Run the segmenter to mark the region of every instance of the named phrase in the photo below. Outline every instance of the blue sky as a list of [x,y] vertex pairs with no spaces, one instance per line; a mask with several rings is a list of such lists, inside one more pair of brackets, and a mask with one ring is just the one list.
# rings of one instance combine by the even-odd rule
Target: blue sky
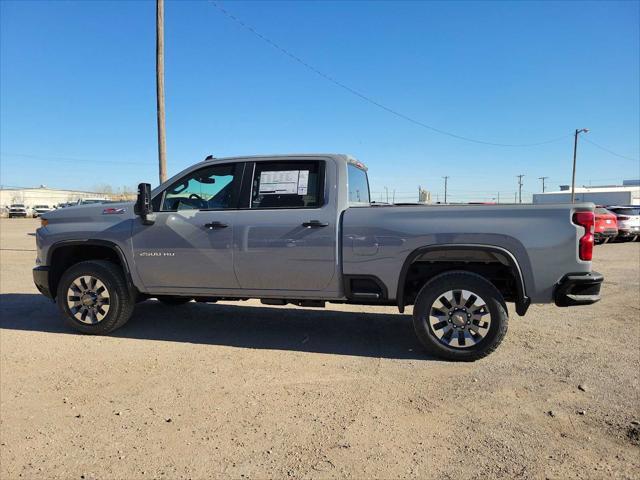
[[[627,157],[619,158],[582,141],[579,148],[578,184],[610,183],[640,176],[639,2],[221,2],[225,9],[315,68],[384,105],[433,127],[493,143],[533,143],[566,135],[560,142],[525,148],[486,146],[444,136],[403,120],[351,94],[292,60],[225,16],[211,2],[168,2],[165,8],[167,134],[168,168],[170,175],[210,154],[217,156],[297,152],[346,152],[367,163],[376,198],[386,185],[401,200],[414,200],[418,184],[442,198],[443,176],[448,174],[451,200],[463,200],[513,199],[518,174],[524,174],[525,198],[540,190],[539,176],[548,176],[551,189],[571,181],[572,130],[588,126],[588,139]],[[155,111],[155,1],[62,2],[2,1],[0,5],[0,181],[3,185],[87,188],[106,183],[117,187],[158,180]]]

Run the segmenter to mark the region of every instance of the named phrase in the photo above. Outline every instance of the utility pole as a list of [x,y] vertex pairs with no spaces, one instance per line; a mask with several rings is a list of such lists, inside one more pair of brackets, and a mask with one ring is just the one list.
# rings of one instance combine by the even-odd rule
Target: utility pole
[[542,182],[542,193],[546,192],[545,191],[545,180],[549,178],[548,176],[539,177],[539,178]]
[[572,177],[571,198],[571,203],[575,203],[575,183],[576,165],[577,149],[578,135],[581,133],[586,133],[589,131],[586,127],[581,129],[576,129],[574,138],[573,161]]
[[389,203],[389,194],[388,189],[386,186],[384,187],[386,194],[386,203]]
[[523,184],[522,179],[525,175],[521,174],[523,175],[517,175],[518,179],[518,184],[519,188],[518,193],[518,203],[522,203],[522,195],[521,197],[522,188]]
[[500,204],[500,193],[498,190],[497,195],[497,203]]
[[157,116],[158,138],[159,170],[159,178],[161,184],[167,179],[166,164],[166,147],[165,124],[165,106],[164,83],[164,0],[156,0],[156,73],[157,95]]
[[444,203],[447,204],[447,194],[448,178],[450,178],[449,176],[445,176],[443,177],[445,182],[444,185]]

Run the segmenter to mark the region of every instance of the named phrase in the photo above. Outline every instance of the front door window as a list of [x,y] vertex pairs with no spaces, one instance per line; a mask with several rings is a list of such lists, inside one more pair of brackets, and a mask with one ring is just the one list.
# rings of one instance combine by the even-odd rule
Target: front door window
[[192,172],[169,187],[165,192],[160,211],[197,210],[215,210],[233,208],[232,202],[234,194],[234,187],[237,182],[236,176],[237,164],[229,164],[225,165],[214,165]]

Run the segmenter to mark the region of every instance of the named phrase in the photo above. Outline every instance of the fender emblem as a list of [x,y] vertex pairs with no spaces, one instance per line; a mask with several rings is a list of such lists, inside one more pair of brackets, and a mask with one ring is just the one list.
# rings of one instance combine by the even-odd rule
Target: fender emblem
[[126,212],[126,208],[105,208],[102,213],[103,215],[112,214],[122,214]]

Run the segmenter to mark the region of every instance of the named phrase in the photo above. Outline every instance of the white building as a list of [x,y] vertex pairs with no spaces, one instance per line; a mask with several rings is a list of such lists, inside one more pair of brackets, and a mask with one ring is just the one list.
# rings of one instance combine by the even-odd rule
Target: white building
[[[603,205],[607,206],[616,205],[640,205],[640,180],[625,180],[622,185],[584,186],[575,188],[575,198],[576,202],[592,202],[597,205]],[[571,187],[563,184],[558,191],[533,194],[533,204],[567,203],[571,203]]]
[[94,198],[103,199],[119,199],[119,195],[106,195],[102,193],[71,190],[51,189],[44,186],[33,188],[0,187],[0,207],[5,207],[17,203],[25,204],[26,206],[31,208],[35,205],[47,205],[52,207],[61,203],[74,202],[80,199]]

